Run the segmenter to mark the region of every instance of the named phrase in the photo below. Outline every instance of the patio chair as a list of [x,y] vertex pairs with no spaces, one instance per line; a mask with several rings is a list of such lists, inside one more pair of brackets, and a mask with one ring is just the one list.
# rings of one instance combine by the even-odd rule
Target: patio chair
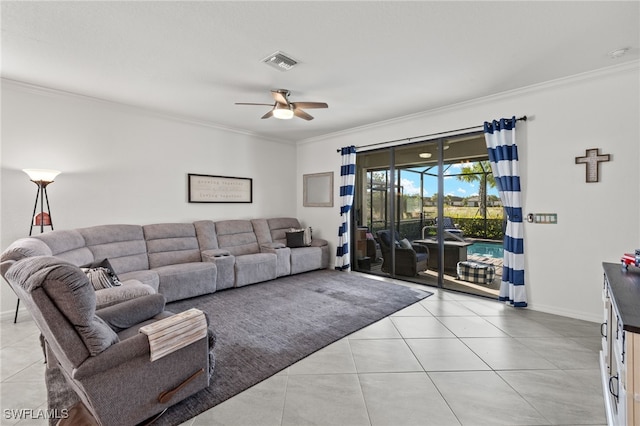
[[[443,220],[444,231],[459,237],[463,239],[463,231],[456,225],[451,217],[445,216],[444,215]],[[438,223],[438,218],[435,219],[436,227]]]
[[406,243],[402,244],[399,234],[395,231],[395,236],[392,240],[390,230],[383,230],[376,233],[383,258],[383,263],[381,267],[383,272],[391,273],[392,263],[392,247],[395,248],[395,275],[416,276],[419,272],[427,269],[429,255],[429,251],[426,246],[417,244],[409,244],[408,248]]

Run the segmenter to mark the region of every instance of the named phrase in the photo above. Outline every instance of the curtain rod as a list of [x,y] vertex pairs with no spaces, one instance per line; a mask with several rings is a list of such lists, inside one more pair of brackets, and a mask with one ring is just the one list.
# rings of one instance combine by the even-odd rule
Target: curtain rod
[[[438,136],[450,133],[457,132],[472,130],[477,129],[482,129],[485,127],[482,125],[478,126],[474,126],[470,127],[451,130],[448,131],[429,134],[399,139],[387,141],[358,146],[356,146],[357,150],[359,148],[369,147],[387,144],[404,141],[410,142],[413,139],[418,139],[435,136]],[[526,115],[516,119],[516,121],[527,121],[527,117]],[[337,152],[340,153],[342,149],[337,149]]]

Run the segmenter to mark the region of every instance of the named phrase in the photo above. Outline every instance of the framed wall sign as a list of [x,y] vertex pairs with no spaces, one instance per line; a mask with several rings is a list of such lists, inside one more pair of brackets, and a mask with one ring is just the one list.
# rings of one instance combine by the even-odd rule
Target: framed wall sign
[[188,174],[188,202],[193,203],[252,203],[252,178],[244,178],[194,174]]
[[333,172],[327,172],[325,173],[307,174],[303,175],[303,206],[308,207],[333,207]]

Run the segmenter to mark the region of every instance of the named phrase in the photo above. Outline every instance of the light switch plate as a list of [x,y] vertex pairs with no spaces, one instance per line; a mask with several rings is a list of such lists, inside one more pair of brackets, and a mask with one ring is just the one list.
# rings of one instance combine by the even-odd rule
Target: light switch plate
[[557,224],[557,213],[534,213],[534,221],[535,223],[546,224]]

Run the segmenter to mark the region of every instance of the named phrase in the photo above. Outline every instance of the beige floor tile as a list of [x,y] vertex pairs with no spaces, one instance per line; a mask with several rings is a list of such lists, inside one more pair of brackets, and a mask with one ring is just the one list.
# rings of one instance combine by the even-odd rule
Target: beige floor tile
[[228,400],[194,418],[190,425],[195,426],[251,425],[276,426],[281,425],[288,378],[287,376],[276,376],[271,377]]
[[383,374],[360,374],[359,377],[372,426],[403,426],[420,425],[427,426],[432,425],[436,426],[461,425],[426,373],[400,373],[396,374],[382,373]]
[[303,426],[307,425],[342,426],[346,425],[355,426],[370,426],[368,415],[357,374],[343,374],[341,375],[306,375],[290,376],[288,379],[282,426]]
[[532,405],[521,396],[493,371],[483,372],[470,371],[472,372],[433,372],[428,373],[462,425],[487,425],[491,426],[506,425],[544,425],[549,423]]
[[307,374],[327,374],[356,373],[356,369],[348,339],[342,339],[314,353],[289,367],[288,372],[289,375]]
[[455,337],[453,333],[448,329],[435,317],[392,317],[391,320],[403,337],[408,339],[417,338],[440,338]]
[[465,338],[461,341],[467,346],[494,370],[507,370],[558,369],[555,365],[514,338],[508,337],[503,337],[499,338]]
[[430,298],[428,298],[421,302],[420,302],[422,306],[426,308],[432,315],[437,317],[444,316],[466,316],[475,315],[472,311],[462,305],[459,301],[451,300],[437,300]]
[[599,353],[585,348],[580,344],[570,339],[564,338],[517,338],[517,340],[554,364],[557,368],[564,369],[583,369],[596,368],[599,364]]
[[[207,425],[243,426],[248,425],[425,425],[572,424],[605,424],[598,358],[600,341],[598,324],[524,309],[516,309],[499,302],[428,287],[434,295],[339,341],[191,420],[185,422],[184,426]],[[12,318],[0,322],[0,409],[46,409],[43,356],[39,341],[39,332],[27,313],[22,312],[16,325]],[[47,424],[45,419],[0,419],[0,424],[29,426]]]
[[393,323],[390,317],[387,317],[356,332],[347,337],[350,339],[391,339],[396,338],[401,339],[402,337]]
[[540,370],[538,371],[504,371],[499,373],[506,381],[512,387],[528,401],[553,424],[605,424],[606,422],[599,370],[574,370],[570,371],[554,370]]
[[424,370],[428,372],[433,371],[457,371],[480,370],[489,370],[490,368],[483,360],[458,339],[452,338],[447,339],[408,339],[407,343],[421,364]]
[[394,339],[387,339],[383,340],[349,340],[358,373],[370,373],[377,372],[381,373],[392,372],[408,372],[423,371],[422,367],[407,345],[404,340]]
[[508,337],[508,335],[492,324],[481,317],[475,316],[467,316],[465,317],[440,317],[439,321],[456,336],[460,338],[467,337]]

